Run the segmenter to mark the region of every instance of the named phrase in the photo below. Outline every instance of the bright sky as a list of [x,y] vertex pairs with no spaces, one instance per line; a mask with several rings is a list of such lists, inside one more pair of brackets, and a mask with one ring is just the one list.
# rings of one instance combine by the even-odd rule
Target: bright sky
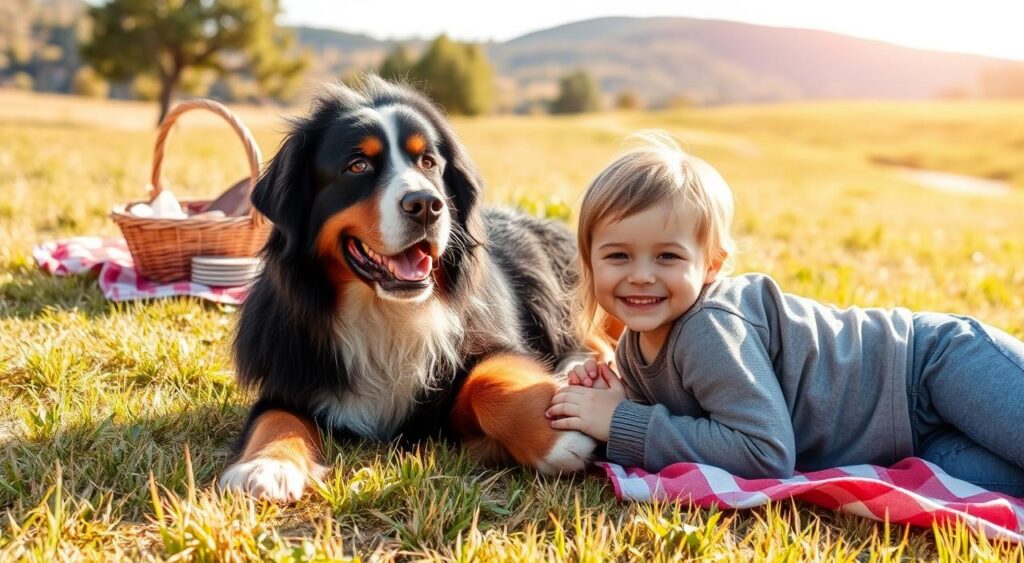
[[355,3],[338,0],[283,0],[285,15],[283,22],[366,34],[381,39],[391,38],[432,37],[444,31],[453,38],[479,41],[492,39],[500,41],[561,24],[604,16],[678,16],[739,21],[775,26],[819,29],[927,49],[974,53],[998,57],[1024,60],[1024,3],[1020,0],[817,0],[660,0],[592,0],[581,2],[567,2],[556,0],[453,0],[370,2]]

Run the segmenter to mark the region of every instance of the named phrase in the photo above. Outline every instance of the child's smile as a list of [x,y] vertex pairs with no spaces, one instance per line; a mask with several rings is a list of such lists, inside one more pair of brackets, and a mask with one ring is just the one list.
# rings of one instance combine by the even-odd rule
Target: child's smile
[[646,311],[652,309],[666,301],[666,297],[646,296],[626,296],[617,298],[625,304],[626,307],[639,311]]

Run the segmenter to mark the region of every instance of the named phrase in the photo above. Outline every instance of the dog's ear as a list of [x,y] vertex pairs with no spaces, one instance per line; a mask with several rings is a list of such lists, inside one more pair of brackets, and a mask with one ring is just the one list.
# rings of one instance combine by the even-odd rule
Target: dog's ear
[[299,132],[292,132],[282,143],[277,153],[266,168],[253,190],[251,198],[253,205],[273,223],[277,232],[285,239],[285,254],[300,248],[311,204],[312,188],[308,163],[306,136]]
[[482,225],[478,208],[483,188],[482,180],[473,162],[469,159],[468,154],[456,138],[452,137],[446,143],[448,154],[443,155],[447,162],[443,177],[445,184],[451,191],[458,215],[457,220],[464,229],[478,242],[482,241]]
[[443,261],[446,278],[453,283],[457,283],[464,260],[470,257],[476,248],[485,243],[486,237],[484,233],[480,208],[483,185],[480,175],[465,149],[451,131],[444,127],[442,131],[441,155],[446,162],[442,178],[451,199],[450,203],[453,210],[456,234],[456,240]]

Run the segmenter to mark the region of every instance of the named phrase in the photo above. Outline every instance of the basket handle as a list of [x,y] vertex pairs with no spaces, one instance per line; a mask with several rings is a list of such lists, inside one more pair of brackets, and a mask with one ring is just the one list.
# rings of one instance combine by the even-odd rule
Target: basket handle
[[[174,107],[160,124],[155,146],[150,191],[150,202],[162,192],[161,176],[166,140],[175,123],[182,114],[194,109],[205,109],[222,117],[232,128],[241,140],[246,150],[250,172],[248,187],[247,191],[250,195],[259,177],[260,171],[261,152],[252,134],[236,115],[223,105],[216,101],[205,99],[196,99],[183,102]],[[250,216],[254,224],[261,225],[267,220],[254,206],[250,206]]]

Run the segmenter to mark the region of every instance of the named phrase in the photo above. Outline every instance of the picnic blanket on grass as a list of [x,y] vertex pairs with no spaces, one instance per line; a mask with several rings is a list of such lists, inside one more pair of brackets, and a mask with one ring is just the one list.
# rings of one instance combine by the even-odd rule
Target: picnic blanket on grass
[[830,509],[854,514],[877,520],[887,519],[891,522],[929,528],[933,523],[950,524],[962,522],[970,529],[989,538],[1024,544],[1024,500],[989,491],[950,476],[937,466],[921,459],[910,457],[888,467],[856,465],[809,472],[799,472],[789,479],[742,479],[716,467],[691,463],[673,464],[656,473],[649,473],[637,468],[627,468],[608,462],[599,463],[611,480],[619,500],[667,500],[687,502],[706,508],[713,506],[735,509],[755,507],[771,501],[794,498]]
[[98,272],[98,283],[105,298],[118,301],[189,295],[219,303],[236,305],[243,302],[247,287],[211,287],[186,280],[170,283],[157,283],[137,275],[130,253],[123,238],[76,237],[39,244],[33,248],[33,257],[40,268],[54,276],[66,276]]

